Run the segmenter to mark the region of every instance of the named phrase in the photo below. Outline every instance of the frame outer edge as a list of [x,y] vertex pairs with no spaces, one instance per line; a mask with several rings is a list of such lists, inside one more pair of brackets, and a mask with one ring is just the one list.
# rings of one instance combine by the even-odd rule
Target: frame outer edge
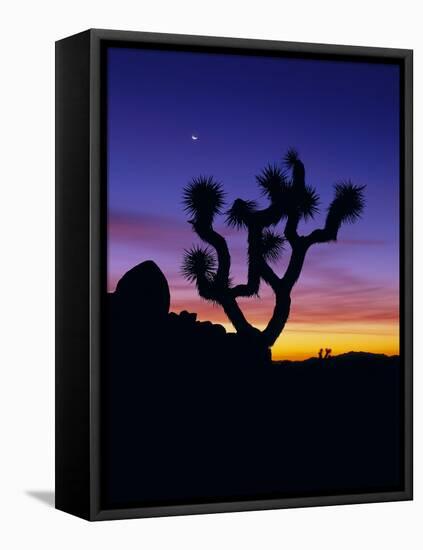
[[405,482],[406,495],[409,499],[413,499],[413,51],[407,51],[404,55],[404,179],[404,211],[403,215],[404,231],[404,293],[404,338],[405,348],[404,352],[405,386]]
[[[90,29],[90,273],[90,515],[89,520],[103,520],[238,511],[264,510],[312,506],[350,504],[408,500],[412,499],[412,358],[412,168],[413,158],[412,101],[413,95],[412,88],[413,50],[354,46],[349,46],[201,36]],[[207,47],[296,52],[313,55],[331,55],[385,58],[403,62],[405,71],[404,86],[404,156],[405,210],[407,214],[404,218],[405,288],[404,296],[405,306],[405,350],[404,357],[406,402],[405,419],[405,490],[396,492],[353,494],[345,495],[213,503],[209,504],[182,505],[101,510],[100,493],[100,328],[101,268],[100,245],[101,213],[100,209],[101,161],[100,95],[100,41],[112,41],[128,41],[191,47],[202,46]]]
[[88,427],[90,394],[89,381],[89,326],[88,309],[89,305],[88,278],[89,249],[88,242],[89,232],[88,225],[89,211],[88,196],[89,174],[88,149],[89,85],[88,32],[84,32],[55,43],[55,66],[56,164],[55,168],[56,264],[56,295],[55,299],[56,319],[55,396],[55,508],[86,519],[89,515],[89,445],[90,435]]
[[101,137],[100,88],[100,41],[95,32],[90,31],[90,520],[95,520],[100,510],[100,429],[101,424],[100,411],[100,356],[101,342],[100,338],[101,312],[100,308],[102,288],[100,282],[102,278],[101,267],[101,172]]

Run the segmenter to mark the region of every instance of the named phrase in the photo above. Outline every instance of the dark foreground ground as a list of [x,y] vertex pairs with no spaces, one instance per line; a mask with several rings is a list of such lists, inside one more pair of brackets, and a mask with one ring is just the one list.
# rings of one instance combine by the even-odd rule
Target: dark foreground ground
[[274,497],[282,497],[399,490],[402,486],[402,374],[399,358],[363,353],[352,353],[326,360],[311,359],[303,362],[270,362],[234,335],[227,335],[222,327],[195,321],[195,315],[166,313],[154,319],[140,320],[138,307],[132,299],[123,306],[117,293],[109,298],[109,361],[102,374],[103,433],[102,438],[103,506],[109,507]]

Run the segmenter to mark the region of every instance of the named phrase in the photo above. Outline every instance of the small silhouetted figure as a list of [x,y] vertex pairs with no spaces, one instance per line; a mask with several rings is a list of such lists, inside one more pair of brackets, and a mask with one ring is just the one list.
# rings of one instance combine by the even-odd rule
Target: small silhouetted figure
[[324,359],[329,359],[331,356],[332,349],[328,348],[325,348],[325,355]]
[[323,348],[321,348],[318,353],[318,358],[321,359],[323,358]]

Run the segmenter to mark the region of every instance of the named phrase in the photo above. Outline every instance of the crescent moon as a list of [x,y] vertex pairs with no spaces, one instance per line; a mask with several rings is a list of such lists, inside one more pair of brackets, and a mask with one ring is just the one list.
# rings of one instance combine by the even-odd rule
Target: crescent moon
[[198,136],[194,135],[192,135],[191,138],[193,141],[197,141],[198,140]]

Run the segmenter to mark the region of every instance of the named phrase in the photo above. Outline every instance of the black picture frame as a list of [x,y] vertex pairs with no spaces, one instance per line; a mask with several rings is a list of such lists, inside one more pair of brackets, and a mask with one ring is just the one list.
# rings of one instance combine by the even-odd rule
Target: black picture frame
[[[412,499],[412,218],[412,169],[413,157],[412,103],[413,55],[411,50],[253,40],[92,29],[56,42],[56,508],[88,520],[98,520],[207,513],[406,500]],[[400,344],[404,365],[403,385],[404,407],[404,490],[392,492],[335,495],[302,498],[268,499],[114,509],[102,509],[100,493],[100,442],[102,435],[100,396],[101,383],[103,290],[106,276],[105,253],[105,198],[104,183],[105,161],[104,92],[104,65],[103,48],[108,44],[202,51],[214,51],[261,55],[286,55],[322,59],[353,59],[371,62],[397,62],[401,68],[401,177],[402,181],[401,218],[401,315]]]

